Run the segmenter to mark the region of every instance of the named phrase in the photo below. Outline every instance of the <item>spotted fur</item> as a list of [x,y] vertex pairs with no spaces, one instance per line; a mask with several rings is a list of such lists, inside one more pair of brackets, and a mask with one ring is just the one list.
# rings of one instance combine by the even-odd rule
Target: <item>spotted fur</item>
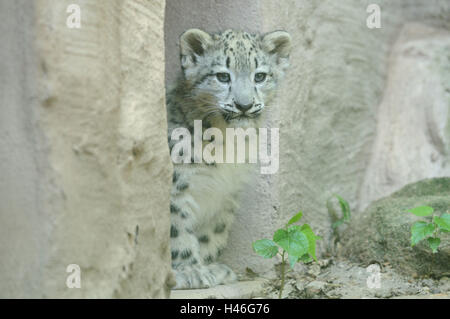
[[[171,150],[175,142],[170,139],[172,129],[186,127],[193,134],[194,120],[203,120],[203,130],[212,127],[220,129],[225,137],[226,127],[258,128],[263,123],[264,109],[272,104],[277,86],[288,66],[291,40],[289,34],[283,31],[277,31],[264,35],[228,30],[222,33],[212,35],[197,29],[192,29],[185,32],[180,39],[181,64],[183,72],[176,85],[167,95],[169,136],[169,146]],[[237,204],[237,199],[248,178],[248,165],[235,164],[206,163],[176,164],[174,170],[170,209],[171,215],[171,226],[170,231],[172,255],[172,264],[176,277],[178,289],[209,287],[237,280],[236,275],[229,267],[218,262],[218,258],[225,247]]]

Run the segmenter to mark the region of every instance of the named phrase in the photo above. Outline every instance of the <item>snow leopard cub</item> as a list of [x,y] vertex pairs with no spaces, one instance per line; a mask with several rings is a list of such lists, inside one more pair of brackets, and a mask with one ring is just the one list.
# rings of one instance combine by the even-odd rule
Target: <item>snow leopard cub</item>
[[[187,128],[194,137],[194,120],[202,120],[201,132],[212,127],[220,129],[226,142],[224,129],[229,128],[258,128],[263,123],[264,109],[272,104],[277,86],[289,64],[289,55],[291,47],[291,38],[287,32],[277,31],[262,35],[230,30],[212,35],[197,29],[189,29],[180,38],[182,75],[173,90],[167,95],[169,146],[171,151],[178,141],[171,139],[172,131],[177,128]],[[234,281],[238,278],[229,267],[216,261],[225,247],[236,204],[236,200],[247,177],[248,164],[205,163],[207,162],[194,163],[195,157],[190,163],[174,164],[173,184],[171,195],[171,227],[170,232],[171,242],[172,264],[177,283],[174,289],[205,288]],[[215,141],[211,138],[205,145]],[[223,142],[225,152],[227,145]],[[194,155],[193,146],[190,153]]]

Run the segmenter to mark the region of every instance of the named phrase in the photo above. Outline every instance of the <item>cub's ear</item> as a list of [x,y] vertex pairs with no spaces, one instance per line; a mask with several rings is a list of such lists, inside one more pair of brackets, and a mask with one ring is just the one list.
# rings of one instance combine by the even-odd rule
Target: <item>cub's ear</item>
[[203,56],[208,47],[212,44],[213,41],[211,36],[207,33],[201,30],[197,29],[189,29],[182,34],[180,38],[180,47],[181,63],[184,68],[188,68],[195,65],[199,57]]
[[276,31],[269,33],[265,34],[262,39],[262,46],[265,51],[270,54],[275,54],[278,58],[284,59],[288,58],[291,51],[291,37],[288,32],[284,31]]

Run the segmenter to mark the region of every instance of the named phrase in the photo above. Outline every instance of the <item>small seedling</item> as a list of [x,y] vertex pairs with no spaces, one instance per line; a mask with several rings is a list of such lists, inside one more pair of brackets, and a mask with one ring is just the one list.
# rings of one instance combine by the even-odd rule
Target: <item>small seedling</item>
[[335,196],[338,200],[342,213],[342,217],[338,220],[337,214],[334,210],[331,205],[331,198],[327,201],[327,205],[329,213],[333,216],[331,217],[336,220],[332,225],[332,228],[335,229],[339,226],[350,221],[351,215],[349,203],[343,198],[335,193],[334,198]]
[[437,253],[439,247],[441,243],[441,238],[439,237],[439,233],[450,232],[450,213],[448,212],[441,215],[440,217],[436,216],[432,216],[434,212],[434,208],[427,206],[420,206],[410,209],[408,212],[420,217],[425,217],[423,218],[429,221],[419,221],[414,223],[411,228],[411,246],[415,246],[417,244],[421,241],[426,239],[427,244],[431,249],[433,253]]
[[316,254],[316,241],[322,239],[321,237],[315,235],[311,228],[308,224],[298,225],[292,225],[298,222],[302,217],[302,212],[299,212],[288,221],[284,228],[276,230],[273,236],[273,240],[267,239],[263,239],[253,242],[253,250],[259,255],[265,258],[272,258],[278,254],[281,256],[281,284],[279,294],[279,298],[281,299],[285,281],[285,266],[287,259],[292,269],[297,262],[304,262],[306,263],[312,261],[313,259],[317,261]]

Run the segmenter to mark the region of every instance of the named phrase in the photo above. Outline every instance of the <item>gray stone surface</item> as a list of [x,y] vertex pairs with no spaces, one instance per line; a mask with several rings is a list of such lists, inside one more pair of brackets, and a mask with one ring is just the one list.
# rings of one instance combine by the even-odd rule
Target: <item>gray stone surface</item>
[[412,23],[404,26],[390,54],[386,86],[383,99],[378,109],[377,122],[377,132],[370,160],[360,192],[359,209],[364,210],[373,200],[386,196],[405,185],[429,177],[450,176],[450,34],[448,30],[431,28],[425,25]]
[[49,236],[48,232],[49,222],[48,212],[44,208],[44,196],[52,187],[40,172],[46,169],[46,150],[44,145],[42,131],[36,126],[38,102],[35,97],[37,90],[37,82],[35,66],[37,62],[33,39],[34,16],[35,4],[27,1],[5,1],[0,1],[0,37],[1,41],[0,54],[0,248],[0,297],[26,297],[37,296],[42,283],[40,273],[49,256],[48,245]]
[[[74,1],[42,0],[32,2],[0,0],[1,32],[0,119],[0,297],[64,298],[168,297],[173,279],[170,268],[169,229],[169,198],[171,175],[171,163],[168,155],[164,103],[164,52],[163,31],[164,1],[106,1],[81,1],[81,29],[66,28],[67,8]],[[77,263],[81,269],[81,289],[68,289],[66,266]]]
[[263,296],[264,286],[267,282],[267,280],[260,278],[250,281],[241,281],[231,284],[217,286],[212,288],[204,289],[173,290],[171,293],[171,299],[210,299],[208,298],[217,299],[249,299]]
[[434,178],[407,185],[400,190],[385,198],[376,201],[370,205],[364,213],[351,222],[350,226],[345,232],[341,241],[343,248],[340,254],[356,262],[361,262],[365,264],[376,262],[382,263],[387,262],[395,269],[403,274],[416,277],[425,275],[439,278],[450,274],[450,233],[442,234],[441,239],[441,245],[438,253],[434,254],[423,241],[412,248],[410,243],[411,233],[411,227],[414,222],[423,219],[407,212],[411,208],[427,205],[433,207],[437,216],[450,210],[450,178]]
[[[321,1],[291,1],[285,10],[277,10],[278,3],[269,1],[264,8],[266,27],[288,29],[293,35],[292,70],[288,72],[285,88],[281,93],[278,106],[280,134],[280,171],[277,177],[276,189],[279,195],[279,208],[275,214],[269,209],[257,208],[273,218],[263,218],[264,222],[271,220],[278,226],[299,210],[303,211],[305,220],[325,238],[319,242],[321,254],[327,250],[331,231],[329,215],[326,206],[326,201],[334,192],[348,200],[354,215],[361,213],[358,209],[362,202],[376,199],[362,194],[362,186],[373,182],[367,176],[368,162],[377,155],[372,148],[378,134],[377,125],[387,117],[380,117],[382,99],[387,82],[386,78],[390,71],[388,61],[390,51],[405,23],[415,20],[449,30],[450,12],[449,3],[444,1],[432,1],[425,3],[421,1],[378,1],[381,8],[381,29],[369,29],[366,25],[366,7],[372,1]],[[433,86],[428,75],[417,72],[418,80]],[[435,101],[444,104],[448,96],[436,93]],[[410,166],[421,165],[412,161],[404,164],[401,171],[407,171]],[[438,163],[428,165],[443,174]],[[405,90],[397,93],[407,96],[416,94]],[[401,138],[406,141],[412,138],[411,134],[403,134]],[[403,182],[396,180],[390,182],[401,188]],[[375,167],[370,176],[381,174]],[[417,123],[416,127],[421,129],[426,123]],[[448,103],[443,108],[443,112],[450,107]]]

